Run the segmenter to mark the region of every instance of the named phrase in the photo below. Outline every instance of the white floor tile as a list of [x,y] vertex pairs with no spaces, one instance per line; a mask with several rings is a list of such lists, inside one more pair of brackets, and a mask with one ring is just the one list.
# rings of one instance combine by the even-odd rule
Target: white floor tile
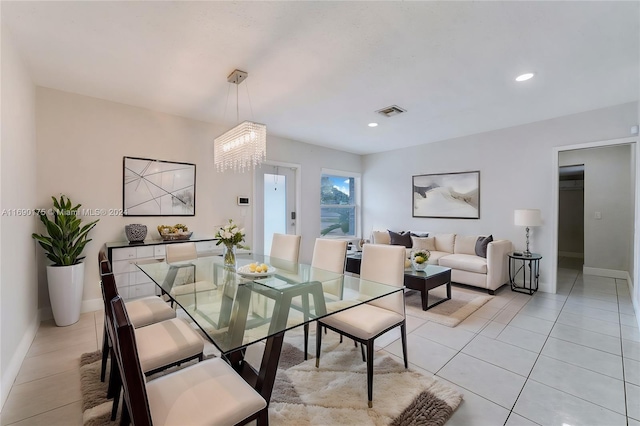
[[498,322],[492,321],[486,325],[484,329],[483,328],[479,334],[489,338],[495,338],[503,331],[506,326],[506,324],[502,324]]
[[515,401],[525,382],[526,378],[501,368],[480,360],[461,353],[459,353],[446,365],[442,368],[438,374],[439,376],[504,407],[510,409]]
[[619,414],[566,393],[534,381],[528,380],[514,408],[514,412],[541,425],[604,426],[614,426],[618,425],[622,426],[626,424],[626,417]]
[[630,417],[627,418],[628,422],[627,426],[640,426],[640,421],[634,419]]
[[630,326],[628,327],[638,328],[638,323],[636,318],[635,315],[630,315],[621,313],[620,316],[620,321],[621,325]]
[[632,359],[640,362],[640,343],[634,341],[623,339],[622,344],[623,356],[626,358]]
[[568,302],[563,309],[563,311],[586,316],[601,320],[615,323],[619,323],[619,317],[618,312],[615,312],[591,307],[579,304],[572,304]]
[[466,354],[498,366],[525,377],[529,375],[538,355],[538,354],[497,340],[478,335],[469,344],[463,348],[462,352]]
[[629,359],[624,359],[624,380],[637,386],[640,386],[640,361]]
[[640,421],[640,387],[626,382],[626,389],[627,395],[626,399],[627,407],[627,415],[632,418]]
[[548,335],[553,327],[554,322],[539,318],[530,316],[525,314],[521,312],[516,315],[508,325],[513,326],[520,328],[544,335]]
[[586,346],[618,355],[621,355],[621,346],[619,338],[589,331],[579,328],[556,323],[550,335],[550,336]]
[[600,373],[615,378],[619,380],[623,380],[622,358],[623,357],[587,347],[563,340],[550,337],[547,341],[542,351],[543,355],[562,361]]
[[451,417],[446,423],[447,426],[478,426],[503,425],[509,414],[508,410],[472,392],[446,380],[438,377],[438,380],[463,394],[463,400]]
[[521,309],[519,313],[538,318],[552,322],[556,320],[560,312],[560,309],[552,309],[541,307],[537,305],[528,304]]
[[536,423],[519,415],[512,412],[509,416],[508,420],[505,424],[505,426],[535,426],[539,424],[537,423]]
[[456,326],[471,332],[476,333],[480,331],[488,324],[490,320],[486,318],[479,316],[476,313],[472,314],[459,324]]
[[480,317],[488,319],[492,319],[496,314],[500,312],[502,308],[492,306],[488,306],[489,301],[488,303],[479,308],[474,314]]
[[640,329],[623,325],[621,326],[622,338],[626,340],[630,340],[636,342],[640,342]]
[[616,337],[620,337],[620,328],[619,324],[611,322],[599,320],[588,316],[563,311],[559,316],[557,322],[571,326],[581,328],[590,331],[604,334]]
[[608,293],[604,293],[587,288],[574,288],[569,295],[568,300],[572,300],[582,298],[587,298],[604,301],[608,302],[617,303],[617,294]]
[[619,300],[619,312],[623,314],[631,315],[635,315],[635,311],[632,303],[630,300],[626,301]]
[[507,325],[517,314],[519,310],[518,308],[514,309],[506,308],[505,309],[496,315],[493,319],[493,321]]
[[453,328],[431,322],[428,322],[414,331],[415,334],[449,347],[453,349],[459,350],[471,340],[475,335],[475,333],[456,327]]
[[540,352],[544,344],[547,337],[543,335],[515,327],[507,326],[500,334],[497,338],[497,340],[507,343],[535,352]]
[[618,302],[616,296],[611,295],[611,300],[607,301],[583,296],[576,296],[570,295],[567,301],[566,305],[581,305],[586,307],[590,307],[599,309],[611,311],[617,313],[618,311]]
[[[408,354],[408,359],[410,363],[415,365],[434,374],[439,370],[450,360],[456,355],[458,351],[414,334],[408,336],[407,348]],[[398,340],[385,348],[385,350],[399,357],[402,357],[402,350],[401,341]]]
[[625,415],[624,398],[624,385],[622,381],[542,355],[538,359],[530,376],[531,379],[601,406]]

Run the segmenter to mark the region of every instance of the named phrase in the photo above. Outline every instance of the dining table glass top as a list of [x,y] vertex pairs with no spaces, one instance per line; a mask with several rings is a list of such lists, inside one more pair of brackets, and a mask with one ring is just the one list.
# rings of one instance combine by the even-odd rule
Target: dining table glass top
[[[171,264],[154,260],[137,262],[137,267],[153,280],[163,293],[168,295],[202,330],[213,344],[224,354],[232,352],[274,335],[334,313],[402,291],[403,287],[397,287],[312,267],[306,264],[290,262],[257,254],[237,254],[237,269],[225,268],[222,256],[209,256]],[[266,271],[251,272],[254,266],[266,266]]]

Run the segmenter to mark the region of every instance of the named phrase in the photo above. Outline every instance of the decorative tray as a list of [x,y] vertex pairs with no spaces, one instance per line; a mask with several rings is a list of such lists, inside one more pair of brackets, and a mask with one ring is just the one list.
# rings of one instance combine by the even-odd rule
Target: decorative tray
[[237,273],[242,276],[251,278],[264,277],[272,276],[277,272],[276,268],[272,266],[268,266],[267,271],[257,272],[251,272],[249,265],[245,265],[237,268]]
[[186,233],[166,233],[160,234],[161,238],[165,241],[184,240],[189,240],[194,232],[188,232]]

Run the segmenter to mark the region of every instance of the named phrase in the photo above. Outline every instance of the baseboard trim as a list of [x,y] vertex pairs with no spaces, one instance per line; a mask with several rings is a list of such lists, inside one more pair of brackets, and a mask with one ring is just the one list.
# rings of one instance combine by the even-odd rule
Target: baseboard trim
[[36,315],[25,331],[24,335],[10,360],[7,368],[1,379],[1,387],[2,391],[0,395],[0,407],[3,407],[12,386],[16,379],[25,358],[36,335],[40,322],[40,313],[36,311]]
[[558,252],[558,256],[560,257],[579,258],[584,258],[584,253],[571,252],[559,251]]
[[[82,301],[81,309],[81,313],[90,312],[104,309],[104,301],[100,298],[98,299],[90,299]],[[40,308],[40,316],[41,320],[49,320],[53,319],[53,316],[51,307]]]
[[583,266],[583,274],[588,275],[592,275],[597,276],[614,278],[623,279],[628,279],[629,275],[628,271],[615,270],[600,268],[595,268],[591,267]]

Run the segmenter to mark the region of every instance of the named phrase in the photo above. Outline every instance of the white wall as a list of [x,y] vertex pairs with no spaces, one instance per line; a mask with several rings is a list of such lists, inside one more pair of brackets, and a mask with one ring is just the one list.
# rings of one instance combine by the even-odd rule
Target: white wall
[[[100,295],[96,258],[99,248],[104,242],[125,241],[124,226],[130,223],[141,223],[147,225],[150,236],[156,236],[156,225],[184,223],[198,236],[212,237],[215,233],[214,226],[225,222],[230,218],[246,228],[248,245],[253,241],[253,218],[251,209],[237,206],[236,196],[252,194],[253,178],[251,173],[217,173],[213,161],[213,139],[228,129],[211,124],[94,98],[38,87],[37,92],[37,142],[38,146],[37,177],[37,206],[49,206],[51,195],[65,194],[88,209],[120,209],[122,205],[122,156],[130,156],[196,163],[196,215],[192,217],[102,217],[90,235],[93,240],[86,247],[87,262],[84,293],[85,308],[99,309]],[[267,141],[267,160],[296,163],[301,165],[301,199],[302,210],[299,214],[302,238],[301,261],[310,261],[314,242],[320,231],[320,169],[330,167],[360,173],[361,161],[360,156],[323,148],[269,135]],[[39,270],[40,308],[49,307],[44,256],[39,252]]]
[[[35,269],[35,244],[31,237],[35,229],[35,217],[14,216],[6,211],[0,218],[0,232],[1,236],[0,255],[0,407],[4,404],[8,393],[37,330],[39,323],[37,304],[37,289]],[[14,48],[8,29],[3,24],[1,36],[1,106],[0,181],[0,209],[33,209],[36,204],[36,187],[35,88],[21,59]]]
[[[629,136],[629,127],[638,121],[638,103],[629,103],[608,108],[430,144],[365,156],[363,160],[363,215],[365,236],[373,229],[405,230],[410,229],[456,233],[464,235],[493,234],[494,238],[510,239],[519,250],[524,248],[525,230],[513,224],[513,210],[520,208],[538,208],[542,210],[543,226],[531,228],[531,250],[542,254],[540,285],[541,291],[551,291],[552,275],[550,255],[553,251],[552,231],[547,224],[556,212],[550,211],[553,203],[551,194],[552,184],[558,173],[552,169],[553,147],[625,137]],[[480,196],[480,220],[412,218],[411,203],[412,175],[466,171],[480,170],[481,185]]]
[[[559,165],[585,164],[584,187],[584,266],[587,267],[629,272],[631,262],[629,248],[633,239],[633,213],[630,156],[631,158],[631,145],[621,145],[598,148],[573,150],[559,152]],[[602,219],[595,219],[595,212],[600,212]]]

